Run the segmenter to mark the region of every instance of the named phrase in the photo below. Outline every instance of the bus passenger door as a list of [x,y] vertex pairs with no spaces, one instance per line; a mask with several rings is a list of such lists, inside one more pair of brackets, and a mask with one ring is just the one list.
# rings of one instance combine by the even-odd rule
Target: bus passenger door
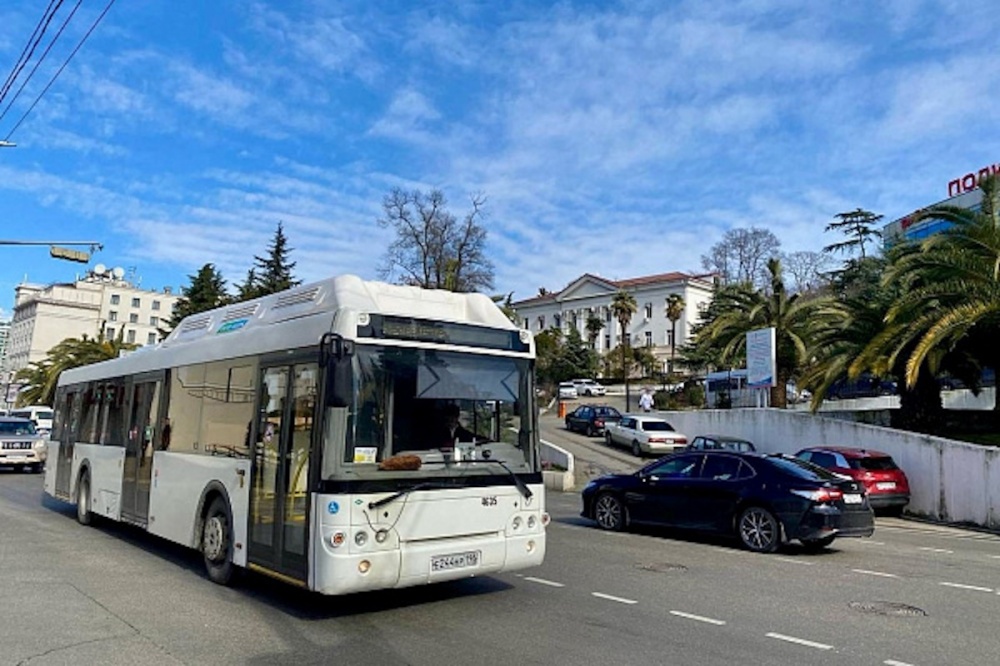
[[82,392],[77,390],[64,393],[65,404],[60,406],[59,412],[62,416],[60,427],[55,431],[58,435],[59,446],[57,459],[46,461],[49,465],[56,464],[55,494],[66,499],[70,497],[73,453],[81,409]]
[[148,512],[154,436],[158,422],[158,418],[162,379],[158,377],[136,378],[128,389],[128,425],[123,475],[122,496],[122,516],[145,525],[148,516]]
[[258,404],[252,476],[249,561],[306,583],[307,577],[309,530],[310,455],[318,389],[318,366],[314,362],[262,368]]

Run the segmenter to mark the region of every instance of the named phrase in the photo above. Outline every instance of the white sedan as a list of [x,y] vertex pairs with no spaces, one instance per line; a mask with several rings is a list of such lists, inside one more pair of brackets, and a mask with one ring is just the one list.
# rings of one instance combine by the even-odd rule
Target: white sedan
[[605,440],[608,446],[624,446],[629,448],[635,456],[642,456],[646,454],[662,455],[684,449],[688,442],[686,435],[674,430],[670,423],[660,417],[626,414],[617,422],[605,423]]

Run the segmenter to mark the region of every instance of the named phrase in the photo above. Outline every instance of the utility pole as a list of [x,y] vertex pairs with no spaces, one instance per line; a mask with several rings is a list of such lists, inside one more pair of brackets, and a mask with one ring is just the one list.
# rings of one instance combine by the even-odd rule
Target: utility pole
[[[99,241],[44,241],[22,240],[0,240],[0,245],[23,246],[50,246],[50,257],[82,263],[89,263],[91,254],[104,248]],[[75,250],[64,246],[87,246],[90,251]]]

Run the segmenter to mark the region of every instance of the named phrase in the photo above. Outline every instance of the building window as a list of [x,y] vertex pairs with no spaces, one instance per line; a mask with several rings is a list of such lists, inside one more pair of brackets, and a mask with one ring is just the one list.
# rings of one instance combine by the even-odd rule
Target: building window
[[648,347],[652,347],[653,345],[652,332],[650,331],[646,331],[645,334],[645,346]]
[[107,340],[111,340],[115,339],[115,328],[113,327],[107,327],[106,330],[106,336],[105,336]]
[[562,323],[562,319],[560,314],[555,314],[554,317],[554,326],[557,328],[561,328]]
[[160,301],[158,300],[153,300],[152,303],[152,310],[157,311],[161,310],[160,309]]
[[631,335],[630,333],[626,333],[624,337],[624,342],[627,346],[631,346]]
[[604,337],[604,347],[602,347],[606,350],[611,348],[611,338],[610,334],[606,334]]
[[140,307],[141,303],[140,298],[136,297],[133,297],[131,301],[131,307],[136,308]]
[[131,313],[129,317],[130,324],[131,323],[138,323],[138,313]]
[[118,305],[120,302],[120,296],[117,294],[113,294],[111,297],[110,303],[113,305]]
[[665,341],[666,345],[673,347],[673,332],[668,330],[665,334]]
[[113,321],[111,322],[117,321],[118,315],[117,311],[109,311],[109,321]]
[[147,337],[147,345],[154,345],[156,342],[156,333],[149,333]]
[[127,342],[130,343],[135,343],[136,334],[135,330],[128,330],[127,333]]
[[609,324],[612,320],[612,312],[610,308],[604,307],[605,313],[605,321]]
[[644,315],[647,320],[652,318],[652,304],[648,302],[645,306],[644,311]]
[[538,317],[538,330],[543,331],[545,327],[545,319],[544,315]]
[[151,316],[149,320],[149,324],[152,326],[158,326],[159,320],[160,319],[156,316]]
[[530,330],[530,322],[529,318],[525,318],[523,324],[523,328],[527,330]]

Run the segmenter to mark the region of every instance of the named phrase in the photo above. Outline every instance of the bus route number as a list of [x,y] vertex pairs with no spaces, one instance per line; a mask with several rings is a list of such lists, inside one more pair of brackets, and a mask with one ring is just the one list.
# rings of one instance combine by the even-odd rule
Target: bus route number
[[496,506],[498,502],[496,496],[487,496],[481,498],[482,506]]

